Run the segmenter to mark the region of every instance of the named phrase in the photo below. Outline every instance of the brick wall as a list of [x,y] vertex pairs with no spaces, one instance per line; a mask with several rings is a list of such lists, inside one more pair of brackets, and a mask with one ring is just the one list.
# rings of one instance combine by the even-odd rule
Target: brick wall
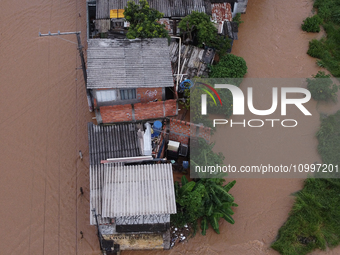
[[207,141],[209,142],[210,141],[211,133],[211,128],[202,126],[188,122],[183,121],[176,119],[171,118],[170,121],[170,130],[169,139],[172,140],[180,142],[184,144],[188,144],[189,142],[189,137],[199,137],[203,138]]
[[135,115],[135,119],[138,120],[148,119],[152,119],[165,116],[164,115],[163,102],[161,101],[156,101],[158,102],[140,103],[134,104]]
[[133,121],[132,114],[132,105],[116,105],[114,106],[106,106],[100,107],[100,112],[103,124],[104,123],[123,122]]
[[100,107],[100,112],[102,120],[102,123],[127,122],[148,119],[153,119],[162,118],[170,116],[177,116],[177,102],[174,98],[170,100],[145,103],[138,103],[133,105],[133,110],[131,104],[127,105],[123,105],[107,106]]
[[156,88],[137,88],[136,91],[136,95],[137,99],[139,99],[141,103],[147,103],[156,99],[159,101],[163,100],[162,99],[162,88],[158,87],[154,87]]

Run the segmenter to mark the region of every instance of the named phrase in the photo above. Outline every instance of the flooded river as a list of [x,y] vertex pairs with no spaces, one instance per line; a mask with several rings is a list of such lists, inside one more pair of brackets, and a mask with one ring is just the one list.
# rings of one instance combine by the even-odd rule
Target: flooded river
[[[0,137],[1,144],[0,151],[1,172],[0,185],[1,220],[0,243],[1,254],[100,254],[95,228],[89,225],[88,148],[86,124],[93,117],[88,111],[83,78],[77,48],[75,35],[55,37],[39,37],[37,33],[81,31],[82,43],[86,43],[86,7],[84,1],[50,1],[36,0],[25,2],[14,0],[2,1],[0,11],[0,90],[1,94]],[[311,13],[311,1],[250,0],[246,14],[241,16],[245,23],[241,24],[238,41],[234,43],[233,54],[244,57],[248,64],[248,78],[271,77],[309,77],[318,71],[315,60],[306,55],[309,40],[317,35],[303,33],[299,28],[303,19]],[[122,254],[252,254],[278,254],[269,247],[286,218],[294,200],[289,194],[302,188],[302,179],[238,179],[232,192],[239,206],[235,211],[235,226],[222,222],[220,236],[209,230],[206,237],[198,235],[188,243],[181,244],[169,251],[137,252],[126,252]],[[318,111],[334,112],[338,106],[317,105],[312,101],[309,109],[313,109],[313,117],[303,123],[303,130],[299,129],[300,139],[290,144],[274,130],[270,135],[274,138],[278,135],[282,150],[290,152],[276,159],[297,162],[301,159],[314,162],[321,161],[316,151],[317,142],[314,135],[319,125]],[[233,130],[217,142],[216,149],[227,148],[226,161],[235,164],[257,158],[261,155],[274,156],[271,147],[276,143],[260,144],[254,139],[258,133]],[[323,254],[340,254],[339,248]],[[79,157],[79,149],[84,154],[83,161]],[[84,195],[79,192],[82,186]]]

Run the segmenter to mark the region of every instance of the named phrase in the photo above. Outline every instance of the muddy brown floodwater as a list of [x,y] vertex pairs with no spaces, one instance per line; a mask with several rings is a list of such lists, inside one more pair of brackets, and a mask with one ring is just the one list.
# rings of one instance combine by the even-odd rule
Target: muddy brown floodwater
[[[32,0],[27,2],[13,0],[1,2],[0,15],[0,104],[1,108],[0,123],[0,160],[1,164],[0,191],[0,248],[1,254],[100,254],[95,228],[89,224],[88,146],[86,124],[92,117],[88,110],[82,73],[74,35],[39,38],[38,33],[73,31],[82,31],[82,43],[86,43],[86,10],[85,1]],[[317,35],[304,33],[300,29],[301,21],[311,13],[312,2],[308,1],[250,0],[246,14],[241,16],[245,23],[240,26],[239,40],[234,43],[233,54],[244,57],[248,66],[248,77],[309,77],[318,71],[315,60],[306,55],[309,40]],[[286,219],[293,202],[290,194],[302,188],[302,179],[238,179],[232,193],[239,205],[235,212],[235,226],[222,222],[220,236],[209,230],[206,237],[198,235],[187,243],[182,244],[169,251],[155,251],[123,252],[123,254],[256,254],[278,254],[269,248],[279,229]],[[261,144],[259,133],[230,130],[216,143],[216,150],[226,149],[226,162],[236,164],[243,162],[259,162],[259,158],[266,160],[272,157],[276,160],[299,162],[300,158],[310,162],[321,161],[316,151],[317,142],[314,135],[319,125],[318,112],[334,112],[339,106],[317,105],[311,101],[308,108],[313,110],[313,116],[302,124],[303,129],[298,129],[299,140],[285,140],[276,130],[268,131],[273,138],[280,137],[281,157],[275,157],[272,148],[276,144],[269,140]],[[338,248],[324,254],[340,254]],[[83,160],[79,159],[78,150],[84,154]],[[218,130],[217,134],[222,134],[226,130]],[[80,195],[80,186],[84,191],[84,195]]]

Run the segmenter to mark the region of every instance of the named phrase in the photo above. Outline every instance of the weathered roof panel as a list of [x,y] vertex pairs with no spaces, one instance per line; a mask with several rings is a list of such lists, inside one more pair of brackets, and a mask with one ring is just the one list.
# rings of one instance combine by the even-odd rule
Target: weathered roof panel
[[[208,77],[208,71],[207,66],[212,63],[215,55],[215,51],[211,48],[203,49],[190,45],[182,45],[181,48],[181,62],[180,60],[183,75],[185,73],[189,79],[197,76],[201,76]],[[172,64],[173,70],[177,70],[178,66],[178,55],[179,47],[177,42],[173,41],[170,46],[170,57]]]
[[90,156],[90,165],[95,165],[100,164],[101,160],[105,160],[109,158],[132,157],[139,156],[141,155],[138,143],[136,124],[133,123],[116,125],[104,126],[95,125],[92,123],[88,123],[89,152]]
[[[166,223],[170,221],[170,214],[176,213],[175,196],[174,191],[172,169],[171,164],[138,165],[130,166],[125,166],[110,164],[90,165],[90,210],[95,209],[99,224],[108,224],[113,217],[117,225]],[[90,224],[95,226],[96,222],[94,216],[91,210],[90,215]]]
[[173,79],[169,51],[168,42],[166,38],[154,38],[152,39],[137,39],[133,40],[123,39],[93,39],[88,41],[87,60],[88,64],[87,69],[87,89],[112,88],[127,88],[150,87],[173,87]]
[[[155,9],[164,14],[164,17],[183,17],[189,14],[193,11],[204,12],[210,15],[211,13],[210,0],[149,0],[148,3],[151,8]],[[97,0],[97,14],[96,19],[103,19],[110,18],[110,10],[113,9],[124,9],[124,8],[129,0]],[[139,3],[139,0],[132,0],[137,4]]]
[[103,187],[102,194],[102,217],[107,217],[111,218],[125,216],[149,215],[158,214],[172,214],[176,213],[176,207],[173,180],[172,169],[171,164],[162,164],[144,165],[126,166],[110,164],[106,164],[105,167]]

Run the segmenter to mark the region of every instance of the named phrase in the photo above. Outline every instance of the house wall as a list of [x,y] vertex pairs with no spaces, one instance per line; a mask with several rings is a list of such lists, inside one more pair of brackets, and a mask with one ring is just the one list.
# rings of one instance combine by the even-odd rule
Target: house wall
[[158,87],[154,87],[156,88],[137,88],[136,92],[136,96],[138,100],[140,100],[141,103],[148,103],[148,102],[156,100],[161,101],[163,100],[163,92],[164,88]]
[[145,250],[160,249],[164,249],[167,245],[168,247],[167,241],[169,240],[164,240],[163,238],[163,234],[161,233],[137,233],[132,234],[119,234],[107,235],[103,235],[104,240],[113,240],[115,243],[120,245],[120,249],[123,250]]
[[156,87],[152,88],[136,88],[136,99],[126,100],[121,100],[120,97],[120,89],[116,89],[117,91],[117,100],[109,102],[103,103],[99,105],[98,104],[96,97],[96,91],[112,90],[113,89],[99,89],[93,90],[92,94],[93,96],[93,104],[95,108],[99,106],[110,105],[122,105],[134,103],[146,103],[151,102],[157,100],[157,101],[161,101],[165,99],[165,88],[159,87]]
[[170,121],[170,129],[169,140],[180,142],[183,144],[188,144],[189,142],[189,138],[192,137],[200,137],[204,139],[208,142],[210,141],[211,133],[211,128],[202,126],[195,124],[171,118]]
[[100,107],[100,111],[101,117],[103,123],[122,122],[129,122],[133,120],[132,111],[132,107],[131,103],[126,105],[120,105],[108,106]]

